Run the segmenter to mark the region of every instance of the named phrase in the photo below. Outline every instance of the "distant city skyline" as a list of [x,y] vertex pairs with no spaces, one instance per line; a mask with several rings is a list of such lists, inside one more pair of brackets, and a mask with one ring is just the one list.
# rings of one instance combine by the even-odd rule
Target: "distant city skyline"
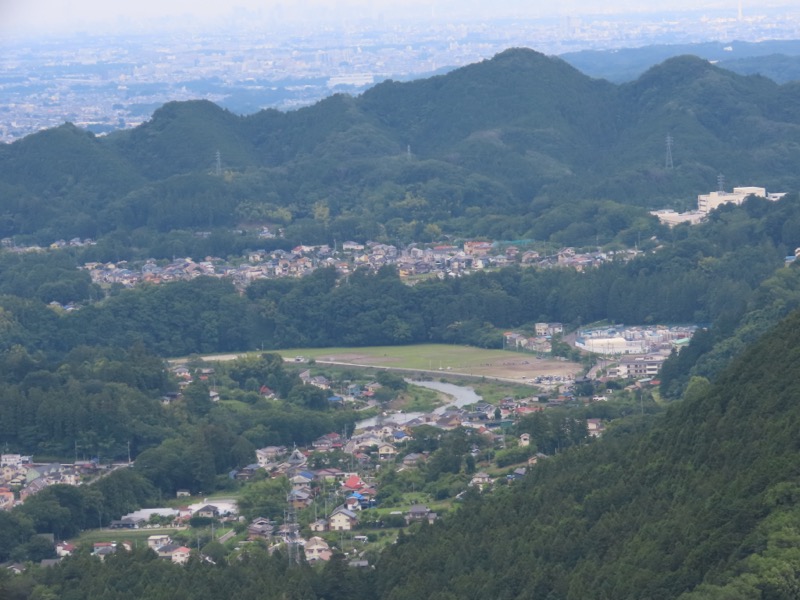
[[509,17],[524,18],[552,18],[581,15],[666,13],[674,11],[725,11],[736,17],[740,7],[745,17],[767,10],[783,8],[798,10],[797,3],[789,0],[672,0],[654,5],[644,5],[638,0],[609,0],[599,3],[594,0],[563,0],[558,3],[533,2],[522,0],[498,0],[492,3],[476,0],[343,0],[335,2],[320,0],[280,0],[276,1],[234,0],[233,4],[191,0],[138,0],[133,2],[108,0],[74,0],[68,3],[61,0],[0,0],[0,37],[32,37],[84,33],[133,33],[143,30],[194,30],[206,32],[210,30],[247,24],[253,27],[278,27],[285,26],[314,28],[322,25],[347,26],[372,21],[389,25],[395,20],[424,22],[432,20],[455,21]]

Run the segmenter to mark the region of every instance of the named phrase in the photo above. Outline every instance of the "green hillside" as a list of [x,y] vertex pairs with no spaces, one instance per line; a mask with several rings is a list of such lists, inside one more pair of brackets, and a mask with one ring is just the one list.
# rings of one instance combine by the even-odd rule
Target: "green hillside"
[[[312,106],[286,113],[269,110],[242,118],[205,101],[170,103],[157,110],[150,121],[134,129],[96,138],[69,125],[40,133],[0,149],[0,235],[29,234],[42,241],[77,236],[118,236],[142,228],[159,231],[228,228],[247,224],[284,226],[290,242],[330,242],[334,239],[424,241],[434,231],[460,236],[484,236],[509,239],[533,238],[575,245],[649,237],[662,231],[647,208],[692,205],[697,194],[716,188],[717,173],[725,173],[727,185],[764,185],[771,191],[790,191],[800,187],[795,166],[800,156],[800,99],[793,84],[778,85],[762,77],[737,75],[694,57],[677,57],[650,69],[634,82],[618,85],[588,77],[560,59],[525,49],[510,49],[489,60],[413,83],[383,82],[357,98],[337,94]],[[615,225],[575,217],[599,199],[621,214]],[[665,140],[668,133],[674,138],[674,169],[665,170]]]
[[377,566],[381,597],[396,600],[408,598],[611,598],[797,598],[800,564],[796,550],[799,452],[796,433],[800,420],[798,370],[800,363],[800,313],[795,313],[733,364],[708,392],[690,392],[682,403],[672,406],[665,415],[616,428],[595,445],[539,463],[519,486],[490,496],[469,499],[456,519],[425,529],[418,536],[387,551]]

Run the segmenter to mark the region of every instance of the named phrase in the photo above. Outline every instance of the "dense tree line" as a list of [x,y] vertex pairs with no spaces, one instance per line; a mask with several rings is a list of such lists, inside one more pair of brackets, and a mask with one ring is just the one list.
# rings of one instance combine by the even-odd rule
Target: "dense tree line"
[[319,598],[339,600],[355,597],[373,597],[370,572],[358,573],[348,569],[346,556],[337,553],[323,568],[313,569],[307,565],[296,568],[289,567],[286,555],[280,552],[270,555],[262,548],[255,546],[242,553],[238,560],[215,566],[192,558],[187,566],[177,565],[159,558],[149,548],[137,548],[130,552],[122,550],[101,561],[84,553],[68,558],[60,565],[51,569],[35,569],[21,576],[0,575],[0,593],[6,600],[27,600],[31,598],[57,598],[65,600],[88,600],[101,597],[110,600],[120,600],[132,598],[165,599],[216,599],[235,597],[244,600],[281,600],[289,598],[297,600],[313,600]]
[[[279,356],[266,354],[256,358],[244,358],[218,365],[215,381],[237,408],[230,411],[227,404],[211,402],[209,385],[198,378],[184,390],[178,404],[167,406],[162,402],[166,393],[178,391],[176,382],[169,376],[163,361],[136,344],[129,350],[81,346],[68,353],[62,361],[51,364],[17,346],[4,354],[3,388],[0,392],[0,439],[23,453],[34,453],[40,456],[81,458],[122,459],[130,452],[150,481],[167,493],[180,488],[213,490],[216,476],[254,461],[255,447],[308,442],[327,432],[352,424],[355,416],[348,410],[331,411],[324,392],[302,383],[297,375],[286,371]],[[271,402],[257,393],[265,385],[279,397]]]

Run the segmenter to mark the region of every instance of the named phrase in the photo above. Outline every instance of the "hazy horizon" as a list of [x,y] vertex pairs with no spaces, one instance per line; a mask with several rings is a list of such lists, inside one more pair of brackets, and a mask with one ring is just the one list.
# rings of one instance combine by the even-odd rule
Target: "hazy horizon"
[[[391,27],[394,21],[441,22],[507,18],[552,18],[587,15],[624,15],[698,11],[729,12],[732,19],[738,16],[740,0],[670,0],[655,7],[642,5],[637,0],[609,0],[601,4],[587,0],[564,0],[556,5],[513,0],[502,0],[489,4],[475,0],[437,0],[433,2],[422,0],[341,0],[334,4],[320,0],[273,1],[236,0],[233,6],[218,2],[198,2],[190,0],[140,0],[130,3],[96,0],[76,0],[68,4],[60,0],[33,0],[23,3],[16,0],[0,0],[0,35],[4,37],[43,37],[84,33],[109,34],[151,32],[173,30],[204,32],[233,27],[263,28],[286,27],[311,29],[322,26],[346,27],[371,22]],[[766,10],[797,8],[796,3],[785,0],[768,0],[764,2],[741,0],[742,13],[745,18]]]

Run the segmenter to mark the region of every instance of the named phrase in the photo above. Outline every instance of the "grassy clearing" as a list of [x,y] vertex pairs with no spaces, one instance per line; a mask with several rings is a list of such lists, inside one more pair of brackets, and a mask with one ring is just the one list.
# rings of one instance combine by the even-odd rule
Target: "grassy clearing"
[[[394,368],[417,373],[426,377],[438,374],[453,376],[460,375],[474,377],[496,378],[523,383],[539,376],[559,376],[566,377],[579,375],[584,368],[581,364],[553,358],[540,358],[528,353],[441,344],[420,344],[407,346],[315,348],[296,348],[276,351],[286,360],[292,362],[297,358],[302,359],[294,363],[297,367],[306,367],[311,360],[326,363],[323,368],[329,368],[331,364],[353,368]],[[232,360],[241,356],[248,356],[247,352],[204,356],[203,359],[210,362]],[[175,358],[169,362],[176,363],[187,360]]]
[[408,412],[422,412],[427,413],[444,404],[445,400],[442,395],[433,390],[414,385],[412,384],[407,391],[401,394],[396,400],[391,403],[390,408],[397,410],[402,410]]
[[489,403],[496,404],[501,400],[507,397],[518,398],[526,398],[535,393],[536,389],[534,386],[522,384],[516,384],[485,380],[479,380],[471,384],[476,393]]
[[422,345],[370,347],[353,348],[293,349],[278,351],[285,358],[290,359],[300,356],[310,359],[374,366],[388,366],[413,370],[448,370],[475,367],[500,359],[505,359],[515,354],[499,350],[490,350],[464,346],[436,344],[424,344]]

